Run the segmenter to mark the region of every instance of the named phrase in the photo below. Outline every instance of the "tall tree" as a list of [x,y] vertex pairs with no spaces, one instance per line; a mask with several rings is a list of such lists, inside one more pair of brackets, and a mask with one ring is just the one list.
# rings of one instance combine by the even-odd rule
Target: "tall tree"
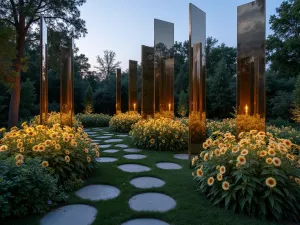
[[100,75],[101,79],[105,79],[106,77],[112,73],[114,73],[116,69],[117,68],[119,67],[121,62],[119,61],[115,62],[116,58],[116,54],[114,51],[110,50],[105,50],[104,52],[104,56],[103,59],[100,55],[96,56],[97,62],[100,65],[96,67],[95,68],[99,71],[97,71]]
[[14,69],[16,73],[16,77],[11,77],[9,82],[12,86],[11,97],[9,108],[8,126],[11,127],[17,125],[19,114],[20,94],[21,86],[20,79],[25,53],[24,49],[26,41],[31,41],[27,38],[34,36],[33,34],[38,32],[37,26],[33,26],[38,23],[41,15],[44,15],[48,28],[59,31],[62,31],[75,38],[77,38],[87,33],[85,26],[85,22],[80,17],[80,10],[77,8],[86,2],[86,0],[1,0],[0,5],[0,21],[6,23],[6,25],[10,26],[15,29],[16,35],[15,41],[16,47],[16,59],[14,63]]

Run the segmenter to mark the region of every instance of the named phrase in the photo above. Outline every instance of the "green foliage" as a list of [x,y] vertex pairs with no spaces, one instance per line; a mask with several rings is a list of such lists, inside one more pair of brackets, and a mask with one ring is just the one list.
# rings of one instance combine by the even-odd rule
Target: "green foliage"
[[127,133],[132,129],[132,125],[133,125],[143,118],[141,116],[141,115],[136,112],[128,112],[124,113],[121,113],[116,115],[112,117],[109,123],[109,126],[112,131],[118,132]]
[[89,84],[85,92],[85,96],[84,101],[85,104],[93,102],[92,101],[92,97],[93,91],[91,85]]
[[74,191],[79,189],[84,185],[84,181],[81,179],[79,179],[75,177],[72,177],[63,182],[63,189],[67,192],[69,192]]
[[99,74],[102,79],[115,72],[116,69],[119,68],[121,62],[117,61],[118,62],[115,62],[116,58],[116,54],[114,51],[108,50],[106,50],[105,49],[103,59],[100,55],[96,56],[97,60],[97,63],[100,65],[97,67],[95,67],[98,71]]
[[32,111],[35,107],[34,100],[35,102],[36,96],[36,92],[34,84],[36,82],[29,80],[31,79],[27,78],[26,81],[21,84],[21,93],[19,114],[21,119],[27,119],[31,117],[32,113]]
[[112,117],[110,115],[102,114],[77,114],[76,117],[76,119],[80,121],[84,127],[107,127],[109,126],[109,122]]
[[292,96],[290,92],[284,91],[277,91],[276,95],[271,99],[270,100],[270,104],[272,108],[272,114],[277,117],[281,117],[285,119],[289,119],[290,117],[290,108],[292,104]]
[[295,88],[293,92],[293,110],[292,108],[291,112],[293,116],[293,120],[300,124],[300,74],[299,74],[296,81]]
[[39,159],[33,159],[27,158],[22,166],[17,166],[15,158],[8,158],[4,160],[0,160],[0,212],[0,217],[16,216],[19,217],[29,214],[44,213],[50,209],[57,206],[59,202],[66,200],[67,197],[61,188],[58,188],[57,181],[50,174],[47,168],[41,167]]
[[186,116],[186,115],[188,111],[188,94],[183,91],[183,89],[180,93],[178,104],[177,111],[178,114],[182,117]]

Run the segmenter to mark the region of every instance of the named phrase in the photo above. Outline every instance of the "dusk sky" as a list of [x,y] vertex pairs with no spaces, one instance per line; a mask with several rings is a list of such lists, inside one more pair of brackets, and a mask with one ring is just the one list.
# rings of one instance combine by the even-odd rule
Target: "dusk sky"
[[[81,52],[89,58],[89,62],[92,66],[91,71],[96,65],[96,56],[100,55],[102,58],[104,50],[113,50],[116,54],[116,59],[121,62],[122,71],[128,69],[129,60],[137,60],[140,64],[141,58],[141,45],[153,46],[154,40],[154,18],[163,20],[174,23],[175,35],[175,41],[181,42],[188,39],[188,6],[190,2],[206,12],[206,35],[211,36],[230,46],[236,46],[237,24],[237,6],[249,2],[249,0],[89,0],[80,8],[81,16],[86,22],[86,26],[89,34],[75,41]],[[278,8],[283,0],[267,0],[267,36],[271,33],[269,22],[269,16],[275,14],[277,6]]]

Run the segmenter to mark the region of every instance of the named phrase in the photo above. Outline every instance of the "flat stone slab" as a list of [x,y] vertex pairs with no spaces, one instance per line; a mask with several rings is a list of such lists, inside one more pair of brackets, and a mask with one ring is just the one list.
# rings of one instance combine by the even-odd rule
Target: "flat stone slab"
[[97,139],[108,139],[112,137],[113,136],[98,136]]
[[146,155],[136,154],[126,154],[128,155],[124,155],[123,157],[129,159],[142,159],[148,157]]
[[122,139],[110,139],[103,141],[106,143],[112,143],[121,142],[124,140]]
[[108,153],[115,153],[120,151],[116,149],[107,149],[109,150],[105,150],[101,152]]
[[128,172],[144,172],[152,170],[149,167],[137,164],[124,164],[117,167],[123,171]]
[[140,219],[136,219],[128,221],[120,225],[169,225],[169,224],[163,221],[155,219],[147,218],[144,218]]
[[115,147],[126,148],[128,148],[128,145],[124,144],[118,144],[116,145],[115,146]]
[[109,157],[99,157],[101,158],[96,158],[96,161],[100,163],[104,163],[117,161],[117,158]]
[[151,177],[139,177],[132,179],[130,182],[132,185],[138,188],[151,188],[160,187],[164,185],[166,183],[162,180],[157,178]]
[[107,136],[112,136],[114,134],[109,133],[105,133],[102,135]]
[[91,185],[84,187],[76,191],[76,195],[83,199],[86,199],[94,201],[105,200],[116,198],[120,194],[120,190],[117,188],[113,186],[107,185]]
[[112,146],[109,144],[105,144],[107,145],[99,145],[100,148],[108,148]]
[[115,136],[122,137],[128,137],[128,135],[126,134],[119,134],[121,135],[117,135]]
[[167,162],[159,162],[161,163],[157,163],[156,166],[161,169],[170,170],[177,170],[182,168],[179,164]]
[[102,132],[104,133],[108,133],[110,132],[104,131]]
[[176,206],[176,201],[172,198],[164,194],[158,193],[144,193],[133,196],[129,201],[129,204],[130,208],[136,211],[143,211],[162,212],[166,212],[172,209]]
[[133,153],[137,153],[142,151],[142,150],[134,148],[128,148],[123,150],[126,152]]
[[95,208],[91,206],[80,204],[77,204],[73,205],[68,205],[54,210],[49,213],[48,213],[41,219],[40,224],[43,225],[88,225],[92,224],[95,219],[97,212],[96,208]]
[[89,131],[85,132],[90,135],[97,134],[97,132]]
[[188,156],[189,158],[188,154],[175,154],[174,157],[175,158],[177,159],[188,160]]

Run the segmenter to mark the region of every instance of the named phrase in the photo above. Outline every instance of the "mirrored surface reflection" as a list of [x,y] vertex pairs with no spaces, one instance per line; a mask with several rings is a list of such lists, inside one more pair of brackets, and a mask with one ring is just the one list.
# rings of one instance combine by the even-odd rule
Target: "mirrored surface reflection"
[[154,117],[154,81],[155,83],[154,76],[154,49],[155,48],[142,45],[142,102],[141,113],[144,119],[146,119],[149,117]]
[[237,36],[237,134],[243,131],[255,130],[265,131],[266,102],[265,91],[265,51],[266,23],[265,0],[259,0],[242,5],[237,8],[238,21]]
[[137,61],[129,60],[129,69],[128,86],[129,90],[128,91],[129,99],[128,97],[129,103],[129,111],[132,111],[137,112],[138,110],[138,92],[137,73]]
[[189,104],[189,158],[191,161],[191,154],[198,154],[202,148],[202,144],[206,138],[206,107],[205,72],[205,55],[206,33],[206,14],[201,10],[192,4],[190,2],[189,7],[189,40],[190,44],[189,49],[189,79],[190,81]]
[[116,114],[122,113],[121,112],[121,69],[116,69]]
[[47,27],[45,21],[43,17],[41,17],[40,22],[40,124],[47,124],[48,114],[48,64],[47,45]]
[[164,117],[174,118],[174,99],[171,99],[171,95],[174,98],[174,90],[172,86],[174,82],[169,79],[174,79],[174,60],[168,61],[168,59],[173,59],[174,33],[174,24],[172,23],[156,19],[154,19],[154,63],[155,85],[155,117],[165,116]]

